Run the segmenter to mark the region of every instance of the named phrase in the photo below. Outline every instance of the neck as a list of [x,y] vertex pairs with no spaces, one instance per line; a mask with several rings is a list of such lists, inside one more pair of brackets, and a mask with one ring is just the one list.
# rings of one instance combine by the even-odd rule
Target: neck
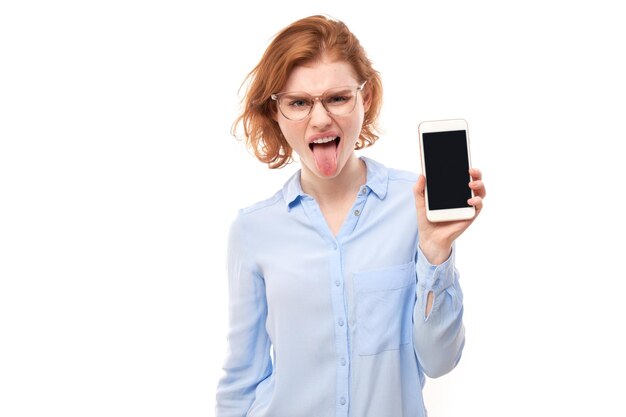
[[304,192],[312,196],[319,202],[330,202],[348,198],[353,198],[356,194],[361,185],[365,184],[367,170],[364,162],[353,154],[338,175],[332,178],[320,178],[303,166],[301,173],[301,185]]

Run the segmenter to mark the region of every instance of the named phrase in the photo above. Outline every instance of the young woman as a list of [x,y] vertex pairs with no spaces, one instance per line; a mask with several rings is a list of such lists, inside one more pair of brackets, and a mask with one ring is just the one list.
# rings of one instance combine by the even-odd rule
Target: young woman
[[[453,242],[474,220],[430,224],[425,215],[424,176],[388,168],[372,159],[358,157],[354,152],[377,141],[375,126],[381,104],[382,84],[359,42],[343,23],[323,16],[313,16],[291,23],[274,38],[258,65],[252,70],[243,110],[234,127],[242,126],[247,143],[261,161],[276,169],[290,162],[295,151],[302,167],[273,197],[241,210],[230,231],[228,255],[229,293],[229,350],[217,391],[217,417],[409,417],[426,416],[421,390],[426,376],[438,377],[452,370],[460,359],[464,343],[462,294],[454,264]],[[468,201],[480,213],[485,190],[479,170],[471,169],[469,186],[476,196]]]

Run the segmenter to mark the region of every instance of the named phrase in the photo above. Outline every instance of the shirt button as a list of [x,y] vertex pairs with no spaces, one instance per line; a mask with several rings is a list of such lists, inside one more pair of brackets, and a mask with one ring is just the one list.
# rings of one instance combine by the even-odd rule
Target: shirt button
[[333,249],[336,250],[337,248],[337,243],[333,243]]
[[338,321],[339,326],[343,326],[344,324],[344,320],[340,318]]
[[363,194],[363,195],[367,193],[367,191],[365,187],[361,190],[361,194]]
[[345,366],[346,364],[347,363],[345,358],[341,358],[340,363],[342,366]]
[[341,283],[339,282],[341,281],[337,280],[336,279],[335,284],[338,288],[339,287]]
[[357,216],[361,215],[360,214],[360,212],[358,209],[354,211],[354,215]]
[[343,397],[340,398],[340,403],[341,405],[345,405],[346,403],[346,399]]

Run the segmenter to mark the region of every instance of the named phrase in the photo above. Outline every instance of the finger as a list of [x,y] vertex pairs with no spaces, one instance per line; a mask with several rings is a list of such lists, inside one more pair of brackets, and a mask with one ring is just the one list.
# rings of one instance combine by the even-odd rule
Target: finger
[[486,190],[484,184],[481,180],[476,180],[478,181],[472,181],[469,183],[469,187],[474,191],[474,195],[479,196],[483,198],[486,196]]
[[476,168],[470,168],[469,170],[470,176],[471,176],[473,180],[481,180],[482,178],[482,173],[480,169]]
[[483,184],[482,180],[477,180],[469,182],[469,186],[474,190],[485,187],[484,186],[484,182]]
[[477,212],[477,213],[481,211],[483,207],[483,199],[480,197],[478,195],[467,200],[467,203],[472,206],[474,206]]

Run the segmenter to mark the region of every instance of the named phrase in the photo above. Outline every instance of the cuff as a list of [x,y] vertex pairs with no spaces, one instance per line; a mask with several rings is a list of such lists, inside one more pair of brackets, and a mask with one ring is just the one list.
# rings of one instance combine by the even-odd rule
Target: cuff
[[417,284],[425,293],[433,291],[435,297],[454,283],[454,271],[455,245],[453,244],[450,255],[446,261],[439,265],[434,265],[430,264],[417,244],[416,262]]

